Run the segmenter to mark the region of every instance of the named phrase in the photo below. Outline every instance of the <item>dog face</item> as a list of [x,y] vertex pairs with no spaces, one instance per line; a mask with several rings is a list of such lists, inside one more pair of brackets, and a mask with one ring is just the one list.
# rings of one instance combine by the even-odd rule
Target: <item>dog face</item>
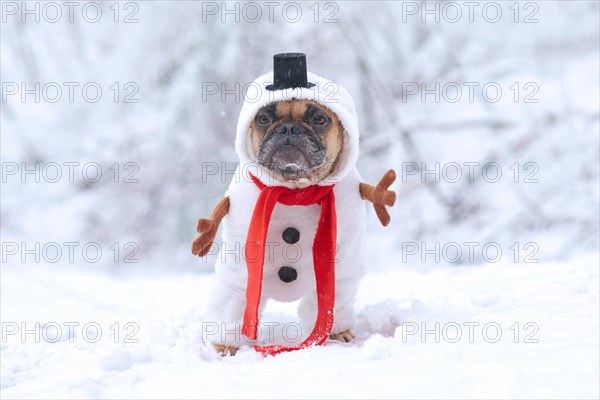
[[259,110],[251,125],[251,138],[256,159],[259,164],[269,170],[275,179],[285,182],[293,182],[298,186],[305,186],[317,183],[328,176],[334,169],[343,144],[343,128],[337,116],[331,111],[312,100],[289,100],[268,105]]

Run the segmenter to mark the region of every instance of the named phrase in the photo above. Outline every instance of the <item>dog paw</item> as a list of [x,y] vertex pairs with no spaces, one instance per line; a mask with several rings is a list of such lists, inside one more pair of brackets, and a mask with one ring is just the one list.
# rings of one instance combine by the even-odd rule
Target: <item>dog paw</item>
[[350,329],[340,332],[329,335],[330,339],[336,340],[341,342],[345,342],[347,343],[352,341],[355,337],[353,333]]
[[237,353],[238,349],[237,347],[229,346],[223,344],[217,343],[213,343],[212,345],[215,350],[222,356],[224,357],[228,355],[233,356]]

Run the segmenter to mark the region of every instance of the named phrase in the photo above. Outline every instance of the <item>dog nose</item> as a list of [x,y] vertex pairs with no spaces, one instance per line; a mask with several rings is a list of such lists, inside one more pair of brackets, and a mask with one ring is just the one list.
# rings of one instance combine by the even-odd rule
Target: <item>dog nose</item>
[[297,124],[293,122],[286,122],[281,125],[276,129],[276,133],[281,134],[297,134],[301,133],[302,129],[302,127]]

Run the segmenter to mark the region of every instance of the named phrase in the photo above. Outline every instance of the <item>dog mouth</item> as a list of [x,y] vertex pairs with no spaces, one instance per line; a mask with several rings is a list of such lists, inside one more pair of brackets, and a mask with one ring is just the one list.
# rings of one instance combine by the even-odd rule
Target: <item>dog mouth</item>
[[286,180],[295,181],[306,177],[307,174],[317,169],[325,164],[325,152],[322,147],[308,140],[285,140],[278,143],[266,143],[261,148],[257,162],[270,170],[280,173]]

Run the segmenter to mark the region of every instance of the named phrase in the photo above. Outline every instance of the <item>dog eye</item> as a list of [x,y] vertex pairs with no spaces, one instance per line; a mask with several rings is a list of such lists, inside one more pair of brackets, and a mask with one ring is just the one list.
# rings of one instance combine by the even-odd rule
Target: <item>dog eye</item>
[[270,123],[270,118],[264,114],[262,114],[257,117],[257,122],[262,125],[265,125]]
[[313,118],[313,122],[317,125],[321,125],[325,124],[326,120],[323,116],[319,115],[318,115]]

